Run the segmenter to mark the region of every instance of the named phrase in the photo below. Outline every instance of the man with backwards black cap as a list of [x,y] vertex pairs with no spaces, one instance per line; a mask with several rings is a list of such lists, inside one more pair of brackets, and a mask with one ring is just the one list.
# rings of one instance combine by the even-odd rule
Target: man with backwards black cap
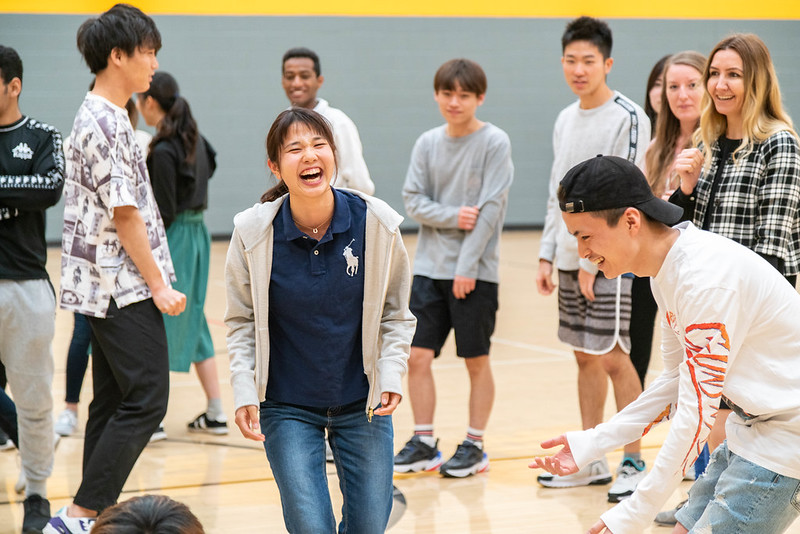
[[[702,449],[722,397],[735,409],[727,423],[727,441],[715,451],[706,472],[692,487],[683,526],[694,532],[749,532],[763,534],[784,532],[797,516],[800,487],[800,332],[795,325],[800,312],[800,296],[778,271],[756,253],[728,239],[696,228],[689,221],[670,227],[681,218],[682,210],[654,196],[639,168],[620,157],[598,156],[573,167],[559,184],[558,199],[568,231],[577,238],[580,257],[591,260],[610,278],[627,272],[652,277],[652,288],[662,316],[663,373],[632,403],[607,422],[587,431],[569,433],[541,443],[544,449],[564,445],[556,455],[536,458],[529,466],[560,475],[572,473],[607,452],[642,437],[654,424],[672,418],[672,424],[651,471],[630,498],[603,514],[588,533],[641,533],[673,492]],[[679,524],[676,532],[688,532]]]

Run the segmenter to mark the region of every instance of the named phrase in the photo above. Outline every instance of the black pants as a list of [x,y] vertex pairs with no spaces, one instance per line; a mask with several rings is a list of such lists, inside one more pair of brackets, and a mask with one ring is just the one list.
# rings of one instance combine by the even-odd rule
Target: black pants
[[83,479],[74,500],[75,504],[99,512],[115,503],[136,461],[166,413],[169,389],[168,352],[162,315],[149,299],[118,309],[113,299],[105,319],[88,317],[92,332],[92,364],[94,396],[90,405],[85,437],[83,461]]
[[653,297],[650,287],[650,277],[635,277],[632,284],[631,297],[632,306],[631,310],[630,331],[631,348],[630,353],[630,358],[636,370],[643,388],[650,360],[654,331],[655,318],[658,311],[658,307]]

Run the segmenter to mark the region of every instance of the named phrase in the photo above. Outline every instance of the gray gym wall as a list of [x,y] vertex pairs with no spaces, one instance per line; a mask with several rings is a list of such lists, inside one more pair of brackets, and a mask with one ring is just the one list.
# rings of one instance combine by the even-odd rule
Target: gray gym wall
[[[450,18],[154,16],[164,42],[158,57],[161,69],[175,75],[201,129],[218,152],[218,169],[211,183],[207,224],[215,237],[229,236],[234,214],[254,204],[269,185],[263,143],[270,123],[287,104],[280,82],[280,60],[285,49],[304,45],[319,52],[325,83],[319,95],[347,113],[358,126],[377,194],[404,215],[401,192],[412,144],[422,132],[443,122],[433,101],[432,76],[441,63],[457,56],[478,61],[488,73],[489,87],[485,104],[479,109],[478,117],[496,124],[510,135],[516,172],[505,227],[534,227],[543,224],[552,154],[551,131],[558,111],[575,99],[565,83],[560,65],[560,37],[567,19]],[[643,106],[646,79],[654,62],[666,53],[692,49],[707,53],[726,33],[751,31],[762,37],[772,52],[788,112],[800,123],[800,72],[797,52],[800,48],[800,21],[682,20],[607,19],[614,33],[614,65],[607,82]],[[0,43],[16,48],[23,60],[25,71],[21,105],[23,112],[53,125],[66,136],[92,77],[74,45],[77,28],[87,17],[83,15],[23,15],[0,13]],[[61,205],[48,211],[47,241],[60,242],[62,211]],[[415,228],[414,220],[406,219],[404,228]]]

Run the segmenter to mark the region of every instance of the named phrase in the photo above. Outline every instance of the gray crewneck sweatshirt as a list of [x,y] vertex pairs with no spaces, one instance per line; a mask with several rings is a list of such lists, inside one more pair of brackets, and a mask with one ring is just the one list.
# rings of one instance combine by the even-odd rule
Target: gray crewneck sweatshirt
[[[462,137],[447,136],[445,125],[427,131],[418,138],[412,151],[411,160],[403,189],[403,197],[408,215],[421,224],[414,263],[414,274],[436,279],[452,280],[456,275],[495,283],[499,282],[498,263],[498,244],[507,205],[508,194],[513,178],[510,138],[504,131],[486,122],[479,130]],[[475,228],[469,232],[458,228],[458,214],[461,206],[478,206],[480,212]]]
[[547,213],[541,240],[539,258],[554,262],[557,269],[566,271],[582,269],[593,274],[597,274],[597,267],[587,260],[578,260],[577,240],[568,231],[562,219],[557,199],[557,190],[560,182],[569,169],[581,162],[600,154],[622,157],[643,168],[645,152],[650,140],[650,122],[643,110],[625,96],[615,91],[612,97],[602,105],[591,109],[581,109],[578,101],[563,109],[558,116],[553,131],[554,160],[551,172]]

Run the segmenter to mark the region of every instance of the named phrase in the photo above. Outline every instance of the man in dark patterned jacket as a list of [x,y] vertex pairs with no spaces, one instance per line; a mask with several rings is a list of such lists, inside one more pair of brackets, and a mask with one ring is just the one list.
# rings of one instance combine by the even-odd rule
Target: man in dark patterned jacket
[[46,484],[52,470],[54,454],[51,389],[54,365],[51,347],[55,326],[55,295],[46,270],[45,210],[59,201],[64,183],[64,164],[61,135],[54,128],[23,115],[18,102],[22,87],[22,63],[15,49],[0,45],[0,360],[5,367],[9,384],[16,403],[17,421],[13,421],[13,403],[1,403],[7,408],[0,424],[16,443],[20,451],[26,488],[22,532],[40,532],[50,518],[50,506],[46,496]]

